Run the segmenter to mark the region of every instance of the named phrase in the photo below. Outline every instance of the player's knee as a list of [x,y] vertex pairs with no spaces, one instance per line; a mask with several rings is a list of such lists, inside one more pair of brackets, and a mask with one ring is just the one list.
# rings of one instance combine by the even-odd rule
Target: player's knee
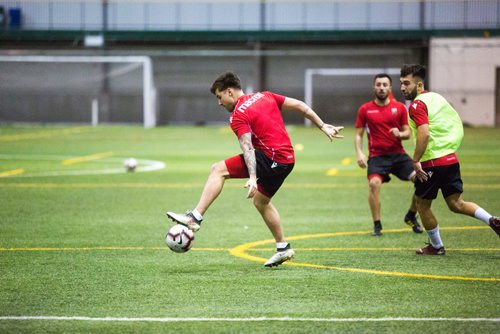
[[253,204],[257,210],[261,211],[264,207],[264,204],[263,203],[259,201],[254,198],[253,200]]
[[215,163],[211,166],[210,173],[210,174],[214,175],[223,176],[225,172],[227,169],[224,162],[222,162],[224,161]]
[[370,179],[369,183],[369,187],[370,191],[375,191],[379,189],[382,183],[380,179],[380,178],[377,177],[375,178]]
[[423,198],[415,197],[415,202],[417,209],[418,212],[421,213],[430,210],[430,204],[429,202],[422,199]]
[[255,196],[253,200],[253,203],[255,207],[258,211],[264,211],[268,204],[269,206],[269,201],[265,201],[261,198],[257,196]]
[[447,204],[450,210],[455,213],[461,213],[463,210],[464,204],[463,200],[454,200],[452,201],[447,201]]
[[263,209],[267,207],[271,202],[271,198],[265,195],[258,191],[257,192],[253,198],[253,202],[254,206],[258,209]]

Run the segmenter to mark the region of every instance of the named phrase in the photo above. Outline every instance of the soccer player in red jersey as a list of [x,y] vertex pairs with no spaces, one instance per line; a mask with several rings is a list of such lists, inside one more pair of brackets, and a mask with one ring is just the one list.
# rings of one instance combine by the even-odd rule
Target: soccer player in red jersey
[[[409,139],[410,135],[406,106],[392,98],[392,81],[389,75],[382,73],[374,76],[373,85],[374,99],[362,105],[359,109],[356,121],[355,147],[358,165],[362,168],[368,167],[367,173],[369,182],[369,194],[368,199],[374,223],[374,229],[373,236],[382,236],[380,188],[382,184],[391,180],[389,174],[394,174],[400,179],[406,181],[414,180],[415,174],[411,159],[406,153],[402,145],[402,140]],[[405,223],[411,226],[415,233],[422,233],[423,231],[417,220],[416,215],[417,210],[414,197],[412,197],[411,205],[404,218]],[[362,143],[365,130],[368,138],[369,156],[368,162],[362,148]]]
[[248,189],[247,198],[251,198],[253,202],[276,241],[277,251],[264,265],[268,267],[277,266],[290,259],[294,256],[294,252],[289,243],[285,239],[279,213],[270,201],[294,167],[295,157],[293,148],[280,111],[291,111],[300,113],[320,129],[331,141],[335,138],[343,138],[340,132],[343,128],[324,123],[318,115],[304,102],[267,91],[250,94],[244,94],[241,87],[240,79],[233,72],[227,72],[217,77],[210,90],[216,97],[220,106],[224,107],[230,114],[230,125],[237,137],[243,153],[213,164],[199,201],[195,208],[185,214],[178,214],[171,212],[167,212],[167,216],[175,222],[188,226],[193,231],[199,230],[203,215],[218,196],[222,190],[226,179],[233,178],[249,178],[244,186]]
[[410,120],[409,124],[413,132],[416,142],[412,161],[416,172],[415,192],[418,211],[428,235],[430,243],[425,247],[417,249],[416,253],[420,255],[445,255],[445,249],[440,236],[439,225],[431,209],[431,205],[440,190],[448,207],[452,212],[467,215],[482,221],[493,229],[498,236],[500,236],[500,220],[498,216],[493,216],[475,203],[466,201],[462,198],[463,186],[458,158],[455,153],[462,141],[464,133],[462,122],[457,112],[441,94],[425,91],[424,81],[426,76],[426,68],[418,64],[405,64],[401,69],[400,78],[401,90],[405,98],[412,101],[409,110]]

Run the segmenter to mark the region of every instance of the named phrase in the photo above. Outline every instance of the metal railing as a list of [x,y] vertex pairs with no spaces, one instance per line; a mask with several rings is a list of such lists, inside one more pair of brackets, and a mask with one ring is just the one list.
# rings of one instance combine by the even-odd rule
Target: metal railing
[[500,28],[500,0],[320,0],[308,1],[286,0],[244,0],[234,1],[224,0],[189,0],[185,1],[155,0],[130,1],[125,0],[25,0],[21,1],[0,1],[0,22],[4,29],[39,30],[68,30],[91,31],[101,30],[124,31],[190,31],[195,30],[210,31],[337,30],[371,30],[496,29]]

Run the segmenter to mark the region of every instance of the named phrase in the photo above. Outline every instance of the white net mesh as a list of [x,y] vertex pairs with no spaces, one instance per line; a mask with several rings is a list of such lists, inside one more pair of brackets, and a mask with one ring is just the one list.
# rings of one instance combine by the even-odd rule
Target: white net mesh
[[144,62],[123,59],[82,57],[78,58],[64,57],[0,57],[0,122],[5,123],[19,122],[42,123],[91,123],[97,119],[101,123],[143,123],[145,119],[145,94],[151,96],[152,84],[147,94],[144,86],[145,80]]

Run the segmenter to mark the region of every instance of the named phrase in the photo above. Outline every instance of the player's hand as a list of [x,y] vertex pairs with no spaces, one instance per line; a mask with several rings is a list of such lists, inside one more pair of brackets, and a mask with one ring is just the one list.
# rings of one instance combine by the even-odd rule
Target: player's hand
[[257,190],[257,179],[251,177],[246,183],[244,187],[247,188],[248,188],[247,199],[253,198]]
[[360,154],[359,156],[358,154],[358,161],[357,159],[358,166],[362,168],[366,168],[367,167],[366,158],[364,154]]
[[340,134],[340,131],[345,127],[341,126],[337,127],[329,124],[324,123],[321,129],[327,136],[332,142],[333,138],[343,138],[344,136]]
[[423,170],[420,162],[413,161],[413,166],[416,173],[416,176],[417,178],[420,182],[424,182],[428,180],[428,174]]
[[389,131],[393,136],[399,139],[401,138],[401,134],[398,128],[391,128]]

